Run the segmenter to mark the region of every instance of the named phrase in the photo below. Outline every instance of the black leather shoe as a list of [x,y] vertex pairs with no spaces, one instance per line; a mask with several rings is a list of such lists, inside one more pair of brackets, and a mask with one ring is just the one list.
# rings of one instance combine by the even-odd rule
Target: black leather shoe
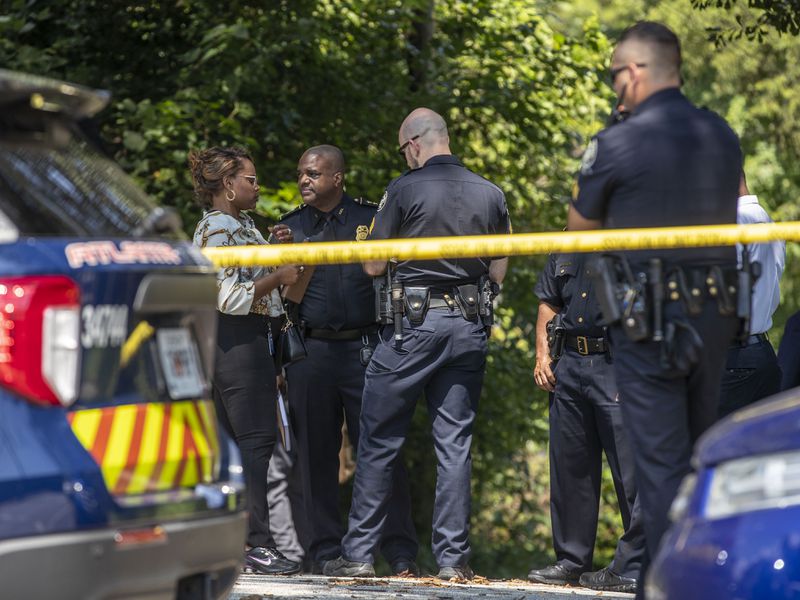
[[249,550],[246,555],[245,562],[246,567],[257,573],[272,575],[292,575],[300,572],[301,568],[301,564],[288,559],[275,548],[261,547],[256,547]]
[[574,571],[570,571],[561,565],[556,564],[540,569],[534,569],[530,571],[527,577],[529,581],[538,583],[554,585],[576,585],[579,583],[580,573]]
[[391,569],[394,576],[407,577],[419,577],[420,571],[418,566],[413,559],[407,558],[399,558],[391,563]]
[[600,591],[621,592],[635,593],[637,586],[637,580],[633,578],[617,575],[607,567],[595,572],[589,572],[581,574],[579,581],[580,585],[584,587]]
[[468,565],[461,566],[451,566],[441,567],[436,577],[443,580],[450,580],[454,579],[463,580],[470,580],[474,577],[474,573]]
[[342,577],[374,577],[375,573],[373,565],[369,563],[348,560],[342,556],[326,562],[323,569],[323,574],[327,576]]

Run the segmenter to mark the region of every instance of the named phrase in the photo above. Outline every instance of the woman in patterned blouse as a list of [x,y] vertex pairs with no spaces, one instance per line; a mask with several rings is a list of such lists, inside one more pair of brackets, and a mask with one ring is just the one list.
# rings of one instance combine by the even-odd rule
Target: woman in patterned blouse
[[[213,387],[214,399],[220,421],[236,441],[241,453],[250,513],[247,542],[246,565],[255,571],[267,574],[291,574],[299,572],[301,566],[280,553],[270,532],[267,498],[267,473],[277,434],[276,409],[277,396],[275,367],[271,357],[268,319],[284,313],[278,287],[295,283],[303,267],[287,266],[275,267],[225,267],[218,272],[218,332]],[[200,247],[250,245],[267,243],[245,211],[255,208],[258,196],[258,183],[253,162],[246,149],[214,147],[190,153],[189,159],[195,194],[205,213],[195,229],[194,244]],[[285,226],[277,226],[272,232],[279,241],[292,241],[291,231]]]

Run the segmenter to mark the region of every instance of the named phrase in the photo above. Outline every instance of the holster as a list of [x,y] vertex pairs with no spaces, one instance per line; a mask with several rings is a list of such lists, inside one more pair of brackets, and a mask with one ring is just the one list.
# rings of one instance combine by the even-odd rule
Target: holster
[[618,322],[621,317],[618,279],[613,258],[609,256],[596,256],[588,263],[588,272],[592,281],[603,318],[601,323],[607,325]]
[[664,368],[677,370],[681,372],[687,372],[700,361],[704,348],[703,341],[693,326],[686,319],[674,319],[666,322],[664,339],[661,344],[661,363]]
[[479,281],[479,314],[482,322],[489,332],[491,327],[494,323],[494,306],[493,302],[495,297],[499,294],[500,290],[499,284],[491,280],[488,275],[483,275]]
[[420,287],[404,286],[404,293],[405,313],[412,325],[419,325],[423,323],[428,309],[430,294],[430,287]]
[[563,324],[563,315],[560,313],[554,316],[546,325],[547,339],[550,360],[557,361],[563,355],[566,339],[566,330]]
[[463,316],[467,320],[472,321],[476,320],[479,313],[479,287],[475,284],[467,284],[456,286],[455,300]]
[[650,308],[647,295],[647,275],[642,273],[633,274],[626,258],[605,255],[594,258],[589,267],[589,274],[592,279],[603,316],[602,325],[608,325],[619,322],[628,338],[634,341],[646,340],[651,335],[650,322]]
[[391,304],[391,291],[389,278],[385,275],[373,278],[373,285],[375,301],[375,312],[377,324],[389,324],[393,323],[393,318]]

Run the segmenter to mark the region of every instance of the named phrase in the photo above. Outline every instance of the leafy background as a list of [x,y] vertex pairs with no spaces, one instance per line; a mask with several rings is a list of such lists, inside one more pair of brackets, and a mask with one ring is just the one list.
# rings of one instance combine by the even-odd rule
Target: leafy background
[[[177,207],[190,233],[200,213],[192,198],[186,159],[189,149],[221,144],[245,144],[254,154],[262,188],[257,210],[263,227],[300,202],[293,175],[304,148],[324,142],[339,145],[348,156],[348,192],[377,200],[387,182],[404,168],[396,152],[398,124],[411,109],[424,104],[447,118],[455,152],[470,167],[504,188],[517,233],[563,229],[574,172],[587,139],[602,126],[613,98],[604,81],[613,40],[626,25],[643,18],[665,21],[683,40],[685,91],[691,99],[724,115],[742,138],[750,186],[776,220],[798,220],[800,175],[800,48],[792,36],[797,18],[787,3],[760,1],[757,10],[733,1],[643,0],[280,0],[215,2],[179,0],[6,0],[0,9],[0,65],[111,90],[115,100],[96,120],[107,150],[162,204]],[[521,577],[531,568],[551,563],[547,452],[547,396],[534,387],[532,334],[537,304],[532,288],[544,257],[514,258],[503,292],[475,436],[472,534],[475,570],[491,577]],[[428,546],[436,467],[422,402],[405,453],[413,475],[414,516],[422,543],[421,564],[430,571],[435,568]],[[598,568],[609,562],[620,527],[613,491],[606,471],[595,564]],[[776,345],[786,318],[798,308],[798,247],[789,244],[782,300],[771,336]]]

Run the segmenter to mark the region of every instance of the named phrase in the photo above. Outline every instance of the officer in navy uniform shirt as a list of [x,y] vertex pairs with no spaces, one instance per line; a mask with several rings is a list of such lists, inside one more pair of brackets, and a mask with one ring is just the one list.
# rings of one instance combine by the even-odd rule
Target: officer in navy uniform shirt
[[[470,511],[470,487],[472,430],[483,380],[487,348],[487,333],[478,315],[467,319],[455,304],[455,286],[478,283],[487,273],[498,284],[504,277],[508,259],[473,258],[398,262],[395,279],[403,284],[407,296],[410,286],[428,287],[431,295],[423,322],[412,325],[407,316],[402,318],[402,341],[395,340],[393,324],[380,329],[380,341],[367,369],[361,420],[361,434],[348,532],[342,543],[342,557],[326,564],[324,574],[339,576],[373,576],[374,552],[390,510],[391,468],[396,463],[418,400],[424,391],[431,420],[438,467],[432,531],[432,547],[441,578],[470,578],[468,526]],[[405,119],[399,131],[400,150],[412,170],[391,182],[380,204],[371,233],[370,239],[429,237],[508,233],[510,228],[504,195],[498,187],[466,169],[451,153],[445,120],[430,109],[418,108]],[[386,261],[366,263],[365,270],[376,277],[386,271]]]
[[[613,89],[632,115],[623,122],[603,130],[589,145],[581,167],[577,196],[569,210],[568,225],[569,230],[720,224],[735,224],[742,155],[736,135],[719,115],[694,107],[680,92],[680,44],[674,33],[659,23],[641,22],[624,31],[613,54],[611,70]],[[735,280],[736,252],[733,246],[727,247],[634,251],[625,252],[633,273],[647,273],[654,257],[663,260],[663,274],[684,272],[690,293],[670,290],[663,305],[664,342],[653,341],[651,333],[639,342],[627,337],[621,321],[610,328],[615,372],[624,418],[635,458],[637,483],[647,546],[636,595],[644,596],[646,568],[669,524],[668,510],[689,467],[694,441],[716,420],[721,376],[727,348],[740,324],[736,316],[722,316],[719,301],[706,281],[713,265]],[[699,314],[689,314],[697,298],[701,305]],[[647,319],[653,324],[653,306]]]
[[[549,418],[550,500],[552,529],[556,563],[545,568],[532,570],[528,576],[530,581],[556,585],[577,584],[604,591],[635,592],[644,546],[644,538],[636,495],[633,457],[623,422],[606,331],[600,323],[602,317],[587,270],[585,254],[552,254],[534,290],[540,300],[536,328],[536,364],[534,378],[538,387],[550,392]],[[605,452],[612,475],[624,528],[611,565],[591,573],[598,520],[603,451]],[[552,366],[546,324],[559,314],[564,331],[564,346],[556,363]]]
[[[352,445],[357,449],[359,440],[359,419],[366,364],[362,364],[362,349],[374,347],[377,342],[375,304],[372,280],[357,263],[316,266],[298,308],[309,356],[287,367],[288,395],[294,415],[304,499],[311,536],[308,558],[312,561],[312,572],[321,573],[325,561],[339,557],[344,529],[339,511],[338,488],[339,456],[344,418]],[[364,240],[376,211],[376,204],[353,198],[344,193],[344,158],[340,148],[328,145],[311,147],[302,156],[298,165],[298,185],[304,204],[280,220],[292,229],[295,241],[321,242]],[[411,517],[407,473],[399,460],[392,480],[391,516],[382,539],[382,551],[394,574],[419,574],[415,562],[418,546]]]

